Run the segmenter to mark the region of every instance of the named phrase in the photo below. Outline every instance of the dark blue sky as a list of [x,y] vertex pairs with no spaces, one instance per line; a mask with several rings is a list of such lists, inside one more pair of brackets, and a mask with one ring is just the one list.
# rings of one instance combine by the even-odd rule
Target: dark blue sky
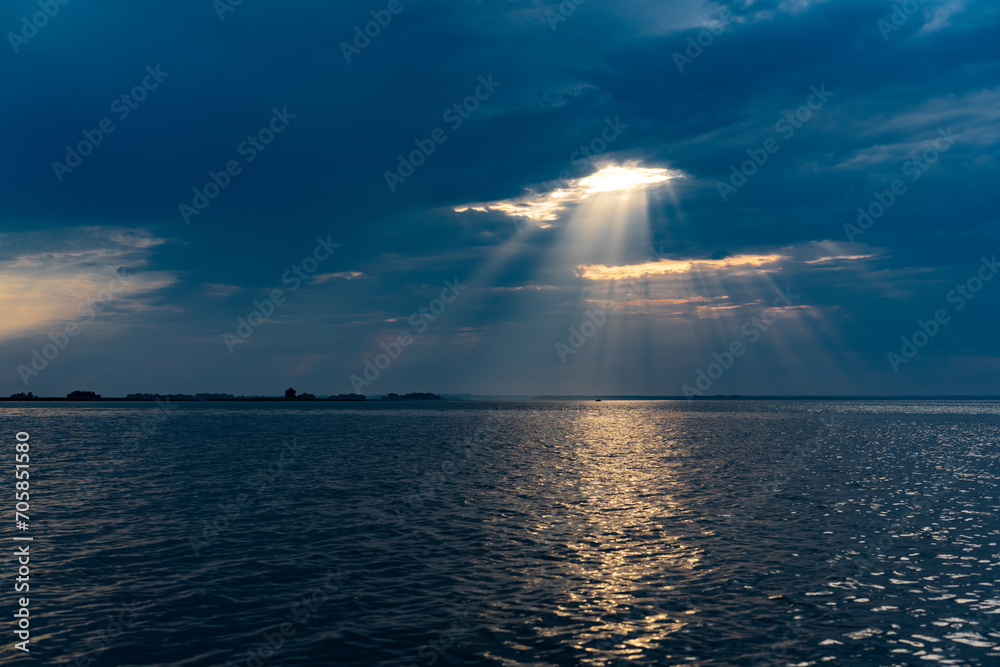
[[1000,16],[991,2],[955,0],[908,5],[847,0],[728,3],[626,1],[622,2],[272,2],[148,1],[125,4],[15,0],[0,8],[0,71],[6,102],[0,109],[0,301],[0,394],[27,391],[49,396],[89,388],[110,396],[134,391],[276,393],[288,385],[318,394],[407,392],[677,394],[681,393],[876,394],[1000,393],[996,266],[1000,120]]

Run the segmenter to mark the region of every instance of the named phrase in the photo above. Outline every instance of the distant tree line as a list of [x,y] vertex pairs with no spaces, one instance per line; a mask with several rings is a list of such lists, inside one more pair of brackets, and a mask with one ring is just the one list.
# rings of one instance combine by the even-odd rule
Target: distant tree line
[[81,391],[73,391],[67,394],[66,398],[71,400],[90,399],[100,399],[101,395],[95,392],[91,391]]
[[[149,401],[159,400],[174,401],[198,401],[253,400],[262,401],[283,399],[272,396],[236,396],[232,394],[220,393],[176,394],[143,393],[131,393],[122,398],[109,398],[103,400]],[[289,387],[284,393],[283,400],[314,401],[366,401],[367,396],[355,393],[341,394],[320,398],[311,393],[299,393],[293,388]],[[382,396],[380,400],[391,401],[442,400],[441,396],[431,393],[414,392],[403,395],[392,393]],[[100,400],[103,396],[93,391],[75,390],[66,395],[66,400]],[[10,400],[61,400],[56,398],[45,398],[28,393],[19,392],[11,395]]]

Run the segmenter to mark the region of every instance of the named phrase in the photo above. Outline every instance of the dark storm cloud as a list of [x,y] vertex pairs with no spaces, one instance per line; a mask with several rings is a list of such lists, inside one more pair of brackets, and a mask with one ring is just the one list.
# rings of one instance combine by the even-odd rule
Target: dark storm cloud
[[[147,310],[108,322],[107,339],[83,341],[46,373],[53,387],[107,368],[152,344],[166,354],[140,363],[141,376],[167,383],[159,389],[265,391],[291,372],[321,391],[347,391],[346,376],[449,278],[470,279],[504,247],[514,251],[480,291],[449,311],[394,370],[388,392],[425,378],[424,389],[487,389],[493,372],[513,390],[518,371],[526,391],[546,391],[581,382],[551,355],[553,337],[569,326],[583,286],[567,267],[547,266],[560,228],[525,235],[502,213],[453,212],[454,206],[519,197],[528,187],[544,190],[559,178],[581,178],[596,168],[574,155],[612,122],[624,127],[600,158],[635,161],[685,172],[673,185],[676,198],[652,197],[652,243],[668,257],[705,258],[777,251],[829,240],[874,257],[835,270],[792,262],[782,269],[842,338],[868,378],[884,391],[917,390],[939,367],[908,383],[885,377],[885,352],[917,316],[974,268],[982,253],[1000,249],[996,236],[997,18],[986,2],[927,3],[886,30],[892,3],[791,1],[723,4],[632,2],[434,2],[401,0],[393,15],[387,2],[244,2],[221,15],[212,2],[146,2],[108,9],[73,0],[25,43],[3,54],[0,70],[10,102],[0,109],[0,137],[10,159],[0,163],[0,223],[7,234],[86,227],[133,228],[163,241],[148,251],[143,270],[171,274]],[[361,277],[306,284],[233,356],[219,338],[326,235],[342,245],[320,271],[361,273]],[[940,355],[995,355],[982,330],[992,325],[995,309],[971,307],[967,341],[936,341]],[[860,236],[843,229],[899,178],[907,190]],[[770,140],[781,147],[724,201],[718,185]],[[106,117],[115,127],[72,172],[54,173],[52,162],[66,162],[66,149],[94,134]],[[650,348],[663,378],[691,370],[670,356],[684,346],[666,334]],[[912,164],[950,126],[958,139],[911,182]],[[248,137],[268,127],[277,109],[288,125],[249,162]],[[385,177],[430,140],[435,151],[390,191]],[[15,1],[0,12],[0,28],[17,33],[38,4]],[[213,179],[229,181],[197,216],[180,214]],[[832,93],[803,121],[779,123],[809,101],[814,89]],[[3,343],[5,368],[32,346],[31,337]],[[646,378],[631,391],[659,393],[658,379]],[[135,108],[120,97],[145,84]],[[754,391],[762,385],[747,377],[733,391]],[[172,357],[195,360],[187,369],[167,362]],[[629,248],[637,263],[645,260],[646,248]],[[454,110],[478,93],[474,109]],[[219,176],[233,160],[240,173]]]

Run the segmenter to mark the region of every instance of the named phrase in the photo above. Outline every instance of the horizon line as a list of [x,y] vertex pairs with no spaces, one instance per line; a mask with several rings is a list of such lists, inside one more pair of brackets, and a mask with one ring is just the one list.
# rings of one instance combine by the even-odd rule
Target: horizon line
[[359,402],[385,399],[389,396],[396,396],[399,400],[466,401],[514,400],[531,401],[564,400],[614,401],[643,400],[715,401],[722,400],[969,400],[1000,401],[1000,395],[976,394],[896,394],[888,395],[866,394],[720,394],[700,396],[639,394],[491,394],[410,392],[404,395],[394,392],[366,395],[353,393],[345,394],[315,395],[309,394],[292,397],[260,395],[235,395],[216,392],[171,393],[134,392],[125,396],[104,396],[100,395],[81,397],[59,396],[30,396],[20,393],[0,398],[2,402],[58,401],[87,402],[154,402],[162,399],[189,402],[261,401],[301,402],[319,401],[342,402]]

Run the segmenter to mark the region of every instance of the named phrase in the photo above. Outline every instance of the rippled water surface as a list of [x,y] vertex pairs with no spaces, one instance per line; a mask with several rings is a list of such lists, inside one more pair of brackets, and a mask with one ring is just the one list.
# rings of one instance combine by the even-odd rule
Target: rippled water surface
[[[32,654],[38,664],[113,665],[734,665],[749,664],[1000,665],[1000,463],[1000,404],[980,402],[602,402],[539,403],[312,404],[291,410],[284,404],[202,404],[171,410],[113,404],[0,408],[5,460],[12,460],[14,432],[31,433],[32,528],[31,565]],[[13,611],[13,505],[7,502],[3,532],[3,609]],[[8,632],[1,659],[16,658]]]

